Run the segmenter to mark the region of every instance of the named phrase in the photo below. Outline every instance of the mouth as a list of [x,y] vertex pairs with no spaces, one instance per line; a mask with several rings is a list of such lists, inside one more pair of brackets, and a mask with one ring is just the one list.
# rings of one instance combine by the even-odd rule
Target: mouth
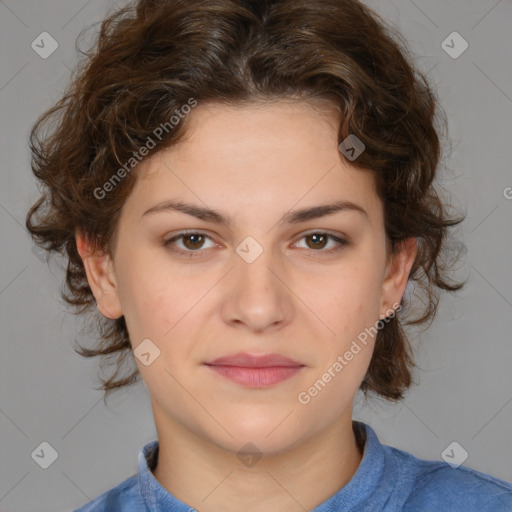
[[291,367],[268,367],[262,368],[231,366],[222,366],[206,365],[223,377],[238,384],[252,388],[266,388],[272,386],[290,378],[299,372],[305,366]]
[[253,355],[245,353],[239,353],[233,355],[219,358],[204,364],[219,375],[231,381],[246,387],[255,388],[267,388],[286,380],[297,374],[305,365],[284,356],[277,354]]

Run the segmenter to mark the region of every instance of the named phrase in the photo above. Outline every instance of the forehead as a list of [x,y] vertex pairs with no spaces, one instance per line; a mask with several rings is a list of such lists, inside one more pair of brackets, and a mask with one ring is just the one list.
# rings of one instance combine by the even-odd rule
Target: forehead
[[210,102],[199,105],[189,114],[186,137],[173,148],[185,153],[200,145],[202,150],[215,154],[219,157],[228,155],[231,159],[249,157],[256,154],[263,158],[268,155],[265,151],[285,155],[289,160],[293,152],[302,156],[306,153],[332,150],[332,141],[336,142],[340,114],[333,105],[293,100],[275,100],[248,104],[226,105]]
[[258,209],[283,210],[330,203],[341,200],[352,201],[359,204],[373,217],[378,217],[381,211],[375,189],[374,177],[371,171],[355,168],[341,157],[338,147],[339,112],[333,108],[329,109],[303,102],[281,101],[238,106],[229,106],[218,104],[199,104],[189,115],[186,135],[179,143],[159,151],[142,162],[136,170],[138,180],[132,194],[143,203],[140,207],[150,208],[157,202],[179,197],[228,212],[230,206],[244,206],[253,213]]

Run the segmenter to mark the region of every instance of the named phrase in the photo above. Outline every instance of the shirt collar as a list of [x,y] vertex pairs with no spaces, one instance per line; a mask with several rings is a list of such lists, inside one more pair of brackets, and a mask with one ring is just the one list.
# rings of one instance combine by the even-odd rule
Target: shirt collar
[[[368,500],[378,487],[378,483],[383,476],[384,470],[388,471],[393,468],[386,468],[386,457],[384,446],[380,443],[374,430],[367,424],[357,421],[353,421],[353,428],[359,430],[365,440],[362,460],[356,472],[348,483],[336,493],[314,509],[314,512],[324,512],[341,509],[347,510]],[[138,456],[139,473],[138,480],[140,498],[149,512],[191,512],[195,510],[172,495],[156,480],[151,471],[156,465],[159,448],[158,439],[145,444]]]
[[[353,421],[354,430],[358,429],[366,439],[363,452],[363,456],[356,472],[348,483],[332,496],[315,508],[312,512],[330,512],[336,510],[359,510],[369,503],[381,503],[386,502],[394,487],[384,485],[385,475],[395,475],[395,468],[390,466],[392,462],[391,458],[387,456],[385,446],[381,444],[374,430],[368,425],[357,421]],[[371,510],[381,509],[376,506]]]
[[176,498],[163,487],[154,476],[151,471],[155,467],[158,458],[159,446],[158,440],[154,440],[146,444],[141,450],[138,457],[139,473],[138,481],[139,483],[139,496],[149,512],[192,512],[195,510]]

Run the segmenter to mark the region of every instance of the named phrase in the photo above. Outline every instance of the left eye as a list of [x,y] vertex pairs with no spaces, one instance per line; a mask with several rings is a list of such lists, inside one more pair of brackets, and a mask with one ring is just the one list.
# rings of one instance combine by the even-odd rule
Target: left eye
[[[311,240],[311,243],[306,242],[307,246],[306,249],[311,249],[317,252],[333,252],[339,250],[348,245],[347,241],[331,234],[322,232],[314,232],[302,236],[300,240]],[[181,233],[171,238],[164,242],[164,246],[177,245],[174,243],[180,240],[185,248],[172,249],[178,252],[183,252],[188,253],[192,256],[194,252],[202,252],[198,250],[204,248],[204,240],[209,239],[213,244],[210,248],[216,245],[210,237],[204,233],[196,232]],[[334,246],[327,250],[324,250],[330,240],[334,242]]]
[[[329,252],[339,250],[349,244],[346,240],[330,234],[321,232],[315,232],[304,235],[301,239],[310,239],[313,245],[313,250],[324,249],[326,244],[329,239],[335,242],[334,247],[328,250],[320,252]],[[308,248],[312,248],[310,245],[307,249]]]

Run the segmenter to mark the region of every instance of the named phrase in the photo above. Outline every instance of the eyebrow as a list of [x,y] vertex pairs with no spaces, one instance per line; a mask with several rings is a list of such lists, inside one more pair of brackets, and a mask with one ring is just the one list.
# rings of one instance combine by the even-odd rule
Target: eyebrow
[[[278,221],[278,225],[287,224],[296,224],[340,212],[354,211],[359,213],[369,221],[369,216],[365,209],[354,202],[342,200],[331,204],[322,205],[289,211]],[[201,220],[207,221],[223,225],[227,227],[231,227],[233,223],[233,218],[220,211],[183,202],[170,200],[159,203],[143,213],[142,217],[154,213],[168,211],[178,211],[195,217]]]

